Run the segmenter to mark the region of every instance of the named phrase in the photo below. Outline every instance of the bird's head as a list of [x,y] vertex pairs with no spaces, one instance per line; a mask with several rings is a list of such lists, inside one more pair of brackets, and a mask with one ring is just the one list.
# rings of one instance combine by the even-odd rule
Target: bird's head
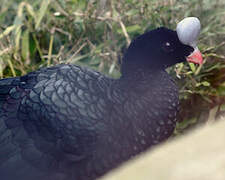
[[184,19],[180,22],[177,25],[176,31],[171,30],[167,28],[163,27],[147,32],[133,40],[124,56],[122,68],[122,73],[128,71],[132,71],[139,68],[164,69],[168,67],[177,63],[187,61],[199,64],[203,62],[201,54],[197,47],[197,40],[200,30],[200,22],[197,18],[193,17],[189,17]]

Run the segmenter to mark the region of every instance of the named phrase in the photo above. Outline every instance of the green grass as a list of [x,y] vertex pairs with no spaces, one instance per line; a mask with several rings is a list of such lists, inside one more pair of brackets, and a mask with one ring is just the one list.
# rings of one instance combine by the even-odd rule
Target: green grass
[[198,16],[202,24],[202,29],[199,41],[199,47],[204,57],[204,62],[203,66],[199,67],[192,64],[183,63],[169,69],[169,72],[178,82],[180,89],[181,110],[176,132],[179,133],[191,126],[201,123],[207,123],[209,118],[215,117],[225,112],[225,38],[225,0],[219,0],[212,1],[208,0],[163,0],[111,0],[89,0],[28,0],[24,1],[16,0],[2,0],[0,6],[0,78],[23,75],[44,66],[49,66],[61,63],[71,63],[88,66],[116,78],[120,75],[119,64],[124,51],[132,39],[138,35],[148,30],[161,26],[165,26],[174,29],[177,23],[186,16]]

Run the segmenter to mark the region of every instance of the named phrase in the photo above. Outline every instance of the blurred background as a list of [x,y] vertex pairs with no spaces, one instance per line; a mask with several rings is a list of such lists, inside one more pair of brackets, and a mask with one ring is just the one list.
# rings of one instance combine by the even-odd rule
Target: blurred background
[[132,39],[146,31],[162,26],[175,29],[177,23],[185,17],[190,16],[196,16],[201,20],[202,28],[198,45],[200,50],[203,54],[204,62],[203,66],[197,66],[193,64],[183,63],[177,65],[167,70],[175,79],[179,86],[181,106],[179,121],[174,135],[180,134],[192,127],[205,123],[210,123],[216,119],[220,115],[225,114],[225,0],[219,0],[119,0],[31,0],[1,0],[0,9],[0,78],[4,78],[24,75],[39,68],[50,66],[61,63],[70,63],[79,65],[88,66],[96,70],[115,78],[120,76],[120,65],[123,53],[126,49]]

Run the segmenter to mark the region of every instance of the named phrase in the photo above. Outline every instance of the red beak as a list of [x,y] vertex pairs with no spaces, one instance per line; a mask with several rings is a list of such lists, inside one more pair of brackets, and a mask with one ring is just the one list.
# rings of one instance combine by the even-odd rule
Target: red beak
[[203,65],[203,60],[201,52],[197,49],[199,48],[195,48],[195,50],[186,58],[188,62],[190,62],[201,65],[202,63]]

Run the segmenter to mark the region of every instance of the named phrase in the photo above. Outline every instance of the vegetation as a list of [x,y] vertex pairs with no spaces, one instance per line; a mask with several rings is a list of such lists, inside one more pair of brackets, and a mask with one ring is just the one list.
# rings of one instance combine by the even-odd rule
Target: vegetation
[[202,26],[202,31],[199,40],[199,47],[204,56],[204,63],[201,67],[193,64],[182,63],[169,69],[169,72],[178,82],[180,89],[181,108],[179,120],[175,133],[178,134],[189,127],[200,123],[205,122],[225,112],[225,38],[225,0],[219,0],[212,1],[206,0],[140,0],[53,0],[2,0],[0,6],[0,78],[23,75],[44,66],[49,66],[61,63],[71,63],[88,66],[116,78],[120,75],[119,66],[122,55],[124,51],[134,37],[148,30],[161,26],[165,26],[174,29],[177,23],[186,16],[197,16],[201,20]]

